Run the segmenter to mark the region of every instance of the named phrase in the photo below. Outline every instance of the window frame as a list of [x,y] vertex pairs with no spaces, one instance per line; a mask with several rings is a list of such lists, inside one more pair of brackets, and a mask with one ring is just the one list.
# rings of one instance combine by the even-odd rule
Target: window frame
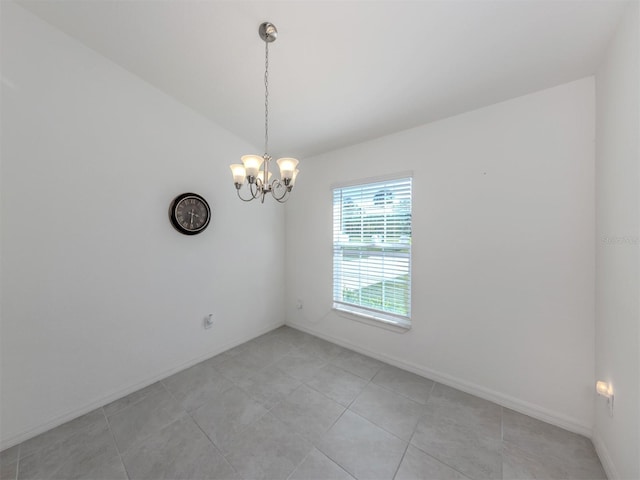
[[[412,272],[412,262],[413,212],[413,176],[412,170],[389,175],[366,178],[331,184],[332,208],[332,309],[340,316],[367,324],[399,332],[406,332],[411,328],[412,320],[413,285]],[[366,190],[377,183],[393,182],[399,180],[409,180],[410,202],[409,215],[410,221],[410,231],[407,273],[408,277],[408,315],[403,315],[374,308],[350,304],[336,299],[336,285],[337,276],[336,269],[336,241],[336,222],[343,220],[342,209],[340,218],[336,220],[336,206],[335,201],[336,191],[352,188],[361,187]],[[381,185],[381,191],[389,190],[386,186]],[[344,235],[342,228],[339,234]],[[340,205],[344,206],[344,198]],[[388,197],[385,193],[384,200]],[[366,247],[361,250],[366,252]]]

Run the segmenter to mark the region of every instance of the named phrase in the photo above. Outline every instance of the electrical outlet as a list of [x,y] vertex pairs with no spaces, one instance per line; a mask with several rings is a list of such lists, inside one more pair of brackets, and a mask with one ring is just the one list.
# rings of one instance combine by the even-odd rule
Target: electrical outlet
[[296,307],[298,310],[302,310],[303,308],[303,303],[301,299],[298,299],[297,302]]
[[210,329],[213,325],[214,317],[213,319],[213,314],[209,314],[208,316],[204,318],[204,328],[206,329]]

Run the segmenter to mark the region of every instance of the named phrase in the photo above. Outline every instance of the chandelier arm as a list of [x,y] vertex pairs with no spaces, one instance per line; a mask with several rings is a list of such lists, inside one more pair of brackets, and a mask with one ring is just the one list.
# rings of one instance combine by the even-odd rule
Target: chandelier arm
[[246,199],[242,197],[240,193],[240,189],[237,189],[237,194],[240,199],[245,202],[250,202],[256,199],[255,198],[255,197],[246,198]]
[[[263,190],[262,185],[259,179],[257,179],[255,183],[256,184],[251,184],[249,186],[251,194],[253,198],[253,199],[257,199],[259,196],[262,190]],[[255,193],[254,190],[254,186],[255,185]]]
[[281,197],[276,197],[274,194],[274,198],[277,202],[282,203],[286,203],[288,199],[288,195],[286,194],[289,192],[285,192],[285,194]]
[[[273,198],[280,202],[281,203],[285,203],[283,202],[287,200],[283,200],[287,195],[288,191],[287,187],[279,180],[277,179],[272,182],[272,187],[271,191]],[[280,188],[283,190],[283,194],[279,196],[275,193],[276,189],[277,189]]]

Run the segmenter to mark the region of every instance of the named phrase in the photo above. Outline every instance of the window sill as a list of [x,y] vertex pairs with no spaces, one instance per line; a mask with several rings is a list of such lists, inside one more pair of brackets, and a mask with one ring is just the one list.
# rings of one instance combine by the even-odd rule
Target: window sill
[[373,316],[339,308],[335,304],[332,308],[338,315],[344,318],[368,325],[391,331],[397,333],[406,333],[411,329],[411,325],[409,322],[403,323],[377,318]]

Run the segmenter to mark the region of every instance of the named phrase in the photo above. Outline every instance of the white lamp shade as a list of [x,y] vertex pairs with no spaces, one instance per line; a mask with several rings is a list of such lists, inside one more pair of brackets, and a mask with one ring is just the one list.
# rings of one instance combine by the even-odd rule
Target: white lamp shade
[[232,172],[234,184],[238,184],[242,185],[244,183],[246,176],[246,171],[244,166],[240,164],[231,164],[230,168]]
[[294,158],[281,158],[277,160],[280,171],[280,178],[283,180],[292,178],[298,164],[298,160]]
[[296,179],[299,173],[299,169],[295,169],[292,176],[292,177],[289,185],[292,189],[295,184],[296,180]]
[[246,155],[241,157],[241,161],[243,162],[245,170],[247,176],[257,177],[260,168],[264,162],[264,158],[260,156],[256,155]]

